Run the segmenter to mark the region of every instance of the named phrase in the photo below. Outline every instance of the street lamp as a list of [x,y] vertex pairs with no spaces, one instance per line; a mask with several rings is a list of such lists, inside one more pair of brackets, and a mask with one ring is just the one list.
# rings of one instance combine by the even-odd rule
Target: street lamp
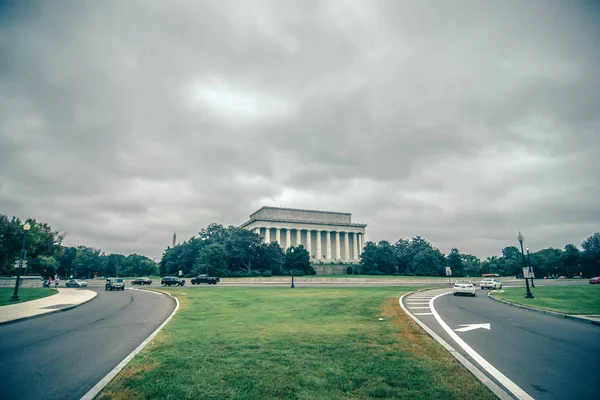
[[[294,281],[294,275],[293,273],[294,261],[292,257],[291,270],[290,269],[291,274],[291,288],[295,288]],[[294,250],[293,246],[290,250],[290,252],[293,256]]]
[[17,274],[14,292],[10,300],[16,302],[20,300],[18,293],[20,282],[21,268],[22,270],[24,260],[26,256],[26,241],[28,232],[30,229],[30,223],[25,223],[23,227],[24,232],[23,237],[22,248],[21,252],[18,266],[17,270]]
[[[522,256],[522,261],[523,269],[527,268],[526,267],[525,258],[523,248],[523,242],[524,238],[521,232],[519,231],[517,238],[520,244]],[[526,287],[526,293],[525,298],[534,298],[534,297],[530,290],[529,286],[529,282],[527,278],[528,277],[525,277]]]
[[529,248],[526,248],[528,261],[528,269],[530,274],[531,282],[531,288],[535,288],[535,286],[533,278],[533,271],[531,265],[530,253]]

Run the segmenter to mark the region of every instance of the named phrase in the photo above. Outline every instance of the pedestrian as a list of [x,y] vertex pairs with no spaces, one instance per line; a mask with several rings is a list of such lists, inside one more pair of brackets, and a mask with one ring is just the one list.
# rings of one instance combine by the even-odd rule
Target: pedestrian
[[59,280],[60,280],[58,276],[55,280],[55,288],[58,288],[59,284]]
[[46,287],[51,287],[52,281],[52,277],[49,277],[48,280],[48,286]]

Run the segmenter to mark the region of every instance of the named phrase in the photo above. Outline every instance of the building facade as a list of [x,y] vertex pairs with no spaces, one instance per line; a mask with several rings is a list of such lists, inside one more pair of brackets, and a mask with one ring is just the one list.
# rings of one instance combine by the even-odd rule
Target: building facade
[[366,224],[352,223],[350,213],[331,212],[271,207],[263,207],[250,215],[250,220],[241,225],[242,228],[253,230],[261,236],[266,243],[277,242],[284,249],[294,246],[303,245],[309,253],[313,262],[359,262],[360,256],[366,240]]

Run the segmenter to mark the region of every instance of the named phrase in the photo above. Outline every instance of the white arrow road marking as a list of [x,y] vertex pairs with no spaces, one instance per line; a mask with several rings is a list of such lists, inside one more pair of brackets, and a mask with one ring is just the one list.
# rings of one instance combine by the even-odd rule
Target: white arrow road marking
[[462,328],[454,329],[454,331],[463,332],[465,332],[477,329],[484,329],[491,330],[490,325],[490,323],[484,323],[480,324],[468,324],[458,325],[464,327]]

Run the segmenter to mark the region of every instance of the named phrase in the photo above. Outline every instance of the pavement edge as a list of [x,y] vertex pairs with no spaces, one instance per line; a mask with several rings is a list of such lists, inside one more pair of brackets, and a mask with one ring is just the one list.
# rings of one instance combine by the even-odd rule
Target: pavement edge
[[174,300],[176,304],[175,308],[168,318],[136,348],[128,355],[114,368],[91,389],[83,396],[82,395],[81,400],[91,400],[95,398],[105,386],[113,380],[116,376],[140,351],[144,349],[149,342],[158,334],[171,319],[179,309],[180,305],[178,298],[166,292],[140,289],[134,289],[154,293],[160,293],[170,297]]
[[97,297],[98,293],[94,291],[88,290],[94,293],[92,297],[80,303],[73,305],[71,305],[54,310],[47,312],[43,313],[15,319],[7,321],[0,322],[0,325],[6,325],[22,321],[34,319],[45,316],[60,312],[67,311],[75,308],[87,303]]
[[493,292],[489,292],[487,296],[492,299],[518,308],[534,311],[536,312],[554,316],[556,317],[568,319],[600,326],[600,322],[572,315],[557,312],[538,308],[531,307],[512,302],[494,297]]
[[405,312],[412,319],[424,330],[453,356],[464,366],[482,383],[500,399],[505,400],[514,399],[511,395],[492,380],[443,339],[406,309],[402,302],[403,298],[412,294],[433,289],[421,289],[419,290],[410,292],[405,294],[399,298],[399,303],[401,307]]

